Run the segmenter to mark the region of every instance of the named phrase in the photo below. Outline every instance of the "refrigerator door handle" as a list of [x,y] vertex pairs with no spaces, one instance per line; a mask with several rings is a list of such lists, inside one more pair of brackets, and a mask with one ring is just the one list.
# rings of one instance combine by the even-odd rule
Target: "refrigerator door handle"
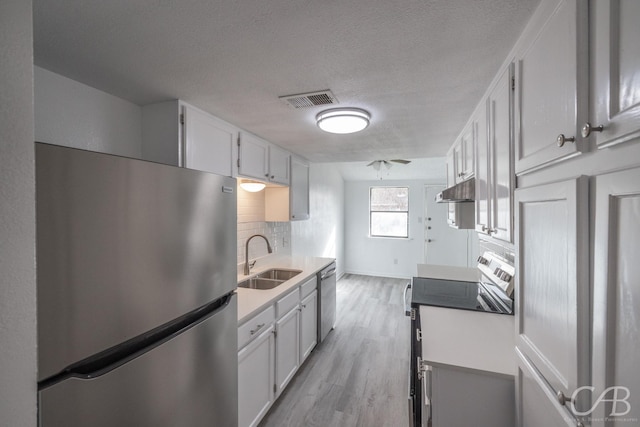
[[229,305],[235,292],[232,292],[220,298],[153,329],[130,339],[118,345],[109,348],[70,365],[65,368],[60,372],[38,382],[38,392],[70,378],[90,379],[98,377],[107,373],[140,356],[223,310]]

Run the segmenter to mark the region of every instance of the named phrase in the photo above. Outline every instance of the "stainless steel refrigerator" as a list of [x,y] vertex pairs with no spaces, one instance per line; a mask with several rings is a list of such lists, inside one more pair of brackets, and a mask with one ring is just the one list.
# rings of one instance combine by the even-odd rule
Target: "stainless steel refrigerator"
[[236,195],[235,179],[202,172],[92,152],[36,143],[38,309],[39,421],[42,427],[110,426],[163,427],[237,427],[237,406]]

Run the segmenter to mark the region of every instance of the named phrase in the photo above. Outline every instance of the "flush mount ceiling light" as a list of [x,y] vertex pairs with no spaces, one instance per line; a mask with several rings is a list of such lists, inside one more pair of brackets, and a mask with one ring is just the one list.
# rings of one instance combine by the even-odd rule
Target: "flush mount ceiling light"
[[353,133],[363,130],[369,125],[370,115],[367,111],[355,108],[341,108],[337,109],[331,109],[320,112],[316,117],[318,127],[324,131],[332,133],[343,134]]
[[240,183],[240,187],[246,191],[251,192],[258,192],[264,189],[266,185],[263,183],[255,181],[244,181]]

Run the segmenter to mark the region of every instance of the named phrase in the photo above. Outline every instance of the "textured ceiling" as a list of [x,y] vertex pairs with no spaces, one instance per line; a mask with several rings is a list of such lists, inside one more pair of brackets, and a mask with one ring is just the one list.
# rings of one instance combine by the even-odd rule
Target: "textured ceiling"
[[[34,0],[34,63],[39,66],[141,105],[179,98],[313,161],[364,161],[376,159],[442,157],[467,120],[540,0],[219,0]],[[373,115],[370,127],[357,135],[329,135],[318,129],[313,118],[323,107],[295,110],[277,99],[281,96],[331,88],[341,105],[366,109]]]

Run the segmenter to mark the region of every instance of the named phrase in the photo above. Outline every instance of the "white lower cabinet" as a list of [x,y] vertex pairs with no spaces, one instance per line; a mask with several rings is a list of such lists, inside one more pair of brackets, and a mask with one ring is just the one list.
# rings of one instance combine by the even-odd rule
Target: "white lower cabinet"
[[293,378],[301,365],[315,347],[317,342],[317,280],[315,275],[238,327],[238,345],[240,350],[238,354],[239,388],[238,404],[239,408],[239,427],[257,426],[277,398]]
[[[588,263],[589,250],[588,177],[581,177],[576,179],[519,189],[515,193],[516,220],[517,274],[515,295],[516,331],[516,346],[520,356],[520,374],[517,389],[518,425],[565,425],[556,423],[550,424],[527,422],[528,413],[534,421],[536,412],[543,406],[551,406],[562,400],[562,406],[573,411],[570,398],[581,387],[589,385],[590,289]],[[530,408],[529,395],[541,399],[546,396],[555,402],[539,403],[536,409]],[[578,409],[588,406],[586,393],[582,393],[576,405]],[[533,391],[537,384],[543,384],[549,389]],[[539,416],[552,416],[547,413]]]
[[317,343],[317,292],[315,289],[312,294],[303,299],[301,303],[300,328],[300,363],[302,363],[310,354]]
[[594,390],[591,405],[594,410],[589,416],[593,426],[615,426],[636,425],[640,419],[640,371],[637,366],[640,352],[640,287],[638,281],[640,277],[640,186],[640,167],[602,175],[595,177],[595,219],[594,230],[595,249],[594,253],[593,340],[592,347],[593,355],[592,378]]
[[273,325],[270,325],[253,341],[238,353],[238,369],[239,377],[238,392],[239,426],[256,426],[271,406],[275,397],[273,384],[275,375],[275,337]]
[[276,322],[276,394],[279,395],[293,377],[299,368],[300,332],[300,312],[297,306]]

